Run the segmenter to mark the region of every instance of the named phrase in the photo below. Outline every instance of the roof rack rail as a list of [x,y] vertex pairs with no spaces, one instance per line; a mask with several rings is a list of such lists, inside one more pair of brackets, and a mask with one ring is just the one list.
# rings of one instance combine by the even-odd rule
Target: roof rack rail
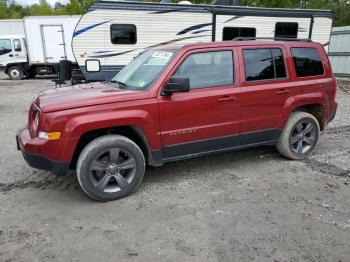
[[236,41],[241,41],[258,40],[267,40],[284,41],[295,41],[308,42],[312,42],[312,40],[310,39],[300,39],[290,38],[286,38],[276,37],[278,38],[272,37],[237,37],[231,40]]

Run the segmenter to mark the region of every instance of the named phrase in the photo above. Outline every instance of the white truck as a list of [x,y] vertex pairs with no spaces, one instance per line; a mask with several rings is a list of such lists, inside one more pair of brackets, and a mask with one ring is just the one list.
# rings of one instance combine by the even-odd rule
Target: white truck
[[0,20],[0,36],[9,35],[24,35],[24,31],[23,20],[21,19],[2,19],[4,20]]
[[59,69],[59,62],[62,60],[70,60],[74,66],[76,63],[71,46],[71,42],[73,33],[80,16],[40,16],[36,17],[27,17],[23,19],[24,35],[0,35],[0,67],[11,79],[18,80],[25,78],[30,78],[36,75],[44,75],[57,74]]

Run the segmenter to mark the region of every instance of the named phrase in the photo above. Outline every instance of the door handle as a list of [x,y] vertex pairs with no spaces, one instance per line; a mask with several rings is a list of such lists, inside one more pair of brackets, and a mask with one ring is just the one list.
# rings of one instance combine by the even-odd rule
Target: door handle
[[10,53],[9,57],[13,57],[15,55],[11,54]]
[[226,97],[219,98],[218,101],[220,102],[224,102],[235,101],[236,99],[236,97],[230,96],[224,96]]
[[286,89],[283,89],[279,90],[275,93],[278,95],[285,95],[290,93],[290,91]]

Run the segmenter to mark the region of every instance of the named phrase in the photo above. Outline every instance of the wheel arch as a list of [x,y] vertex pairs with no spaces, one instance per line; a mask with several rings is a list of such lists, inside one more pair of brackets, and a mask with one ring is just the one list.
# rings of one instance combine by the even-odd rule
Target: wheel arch
[[294,108],[291,113],[296,112],[306,112],[312,114],[318,121],[320,128],[320,129],[322,132],[325,128],[326,123],[325,118],[325,109],[323,105],[321,104],[315,103],[317,104],[308,104],[300,105]]
[[28,68],[26,67],[26,63],[10,63],[8,64],[7,64],[4,70],[5,74],[8,74],[9,69],[14,66],[20,67],[25,75],[25,71],[26,72]]
[[136,143],[140,148],[145,157],[146,163],[150,165],[154,165],[155,163],[150,145],[143,129],[135,125],[131,125],[129,126],[118,126],[93,130],[88,131],[81,135],[75,148],[71,162],[70,168],[75,169],[79,156],[81,152],[85,147],[89,143],[93,140],[104,135],[112,134],[116,134],[124,136],[130,139]]

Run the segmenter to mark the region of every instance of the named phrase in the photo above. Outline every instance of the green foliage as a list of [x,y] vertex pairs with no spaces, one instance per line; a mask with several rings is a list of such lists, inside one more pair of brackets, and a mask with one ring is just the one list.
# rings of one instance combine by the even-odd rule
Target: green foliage
[[[25,16],[34,15],[78,15],[83,13],[95,0],[71,0],[68,4],[64,5],[57,2],[54,6],[50,6],[46,1],[40,1],[40,5],[36,4],[26,7],[16,4],[15,0],[7,1],[9,3],[6,7],[4,0],[0,0],[0,19],[6,19],[21,18]],[[299,8],[322,9],[329,9],[333,11],[334,15],[334,19],[333,26],[341,26],[350,25],[350,5],[348,0],[240,0],[240,5],[243,6],[260,7],[283,8]],[[212,0],[193,0],[190,2],[197,4],[209,4]],[[147,1],[157,2],[157,0],[149,0]],[[181,0],[175,0],[172,2],[178,2]]]

